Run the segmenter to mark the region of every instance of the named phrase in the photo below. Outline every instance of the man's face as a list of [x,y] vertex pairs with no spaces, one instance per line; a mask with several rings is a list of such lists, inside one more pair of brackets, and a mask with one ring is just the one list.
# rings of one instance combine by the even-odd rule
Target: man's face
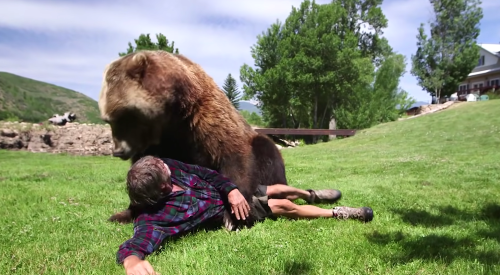
[[[167,181],[169,182],[164,182],[162,185],[162,192],[164,192],[166,194],[170,194],[172,191],[173,186],[172,185],[171,180]],[[169,168],[168,167],[164,162],[162,168],[162,170],[169,178],[170,180],[170,177],[171,173]]]

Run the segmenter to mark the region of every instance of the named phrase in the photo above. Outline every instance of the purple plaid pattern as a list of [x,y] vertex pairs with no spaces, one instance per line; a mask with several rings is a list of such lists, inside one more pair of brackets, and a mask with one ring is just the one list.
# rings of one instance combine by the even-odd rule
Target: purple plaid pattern
[[157,250],[161,245],[164,239],[192,229],[207,221],[221,221],[223,216],[224,208],[223,202],[221,196],[227,197],[228,193],[237,187],[227,178],[221,175],[215,171],[204,167],[183,163],[175,160],[163,158],[162,160],[170,167],[172,182],[184,188],[185,190],[171,193],[162,209],[155,213],[141,213],[134,221],[134,232],[133,237],[120,245],[116,257],[117,264],[122,264],[125,258],[133,254],[141,259]]

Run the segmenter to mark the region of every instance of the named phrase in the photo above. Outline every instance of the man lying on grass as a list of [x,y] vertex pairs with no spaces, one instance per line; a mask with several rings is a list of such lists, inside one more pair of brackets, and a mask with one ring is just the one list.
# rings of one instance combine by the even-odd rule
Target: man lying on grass
[[[151,266],[144,258],[158,249],[165,238],[176,236],[208,224],[222,225],[225,210],[224,201],[229,203],[232,211],[238,219],[245,219],[248,215],[250,208],[247,202],[236,186],[227,178],[213,170],[195,165],[191,165],[170,159],[161,159],[150,156],[146,156],[137,161],[130,169],[127,175],[127,190],[131,205],[146,209],[134,218],[134,236],[120,245],[117,255],[117,263],[123,265],[127,274],[141,275],[146,274],[156,274]],[[342,196],[339,190],[302,190],[287,185],[277,184],[270,186],[260,186],[254,196],[253,200],[259,221],[269,217],[277,217],[282,216],[295,219],[306,218],[319,218],[356,219],[366,222],[371,221],[373,217],[372,209],[368,207],[354,208],[344,206],[325,209],[310,205],[296,205],[291,200],[302,198],[309,203],[326,202],[335,202]]]

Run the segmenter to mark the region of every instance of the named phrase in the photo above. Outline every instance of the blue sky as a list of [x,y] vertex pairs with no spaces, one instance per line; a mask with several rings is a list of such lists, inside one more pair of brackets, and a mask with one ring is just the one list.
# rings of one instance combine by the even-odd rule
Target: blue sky
[[[0,70],[66,87],[83,93],[97,100],[100,90],[103,70],[106,64],[118,57],[118,52],[125,51],[128,42],[132,42],[141,33],[150,33],[153,38],[156,33],[164,33],[169,40],[174,40],[181,52],[199,64],[221,85],[229,72],[239,81],[239,68],[244,63],[254,65],[249,50],[256,41],[256,37],[278,19],[284,21],[291,10],[291,5],[298,6],[301,0],[249,0],[245,1],[209,0],[173,1],[119,0],[75,0],[69,1],[57,0],[0,0]],[[417,28],[421,22],[427,22],[431,15],[430,3],[426,0],[384,0],[383,10],[390,23],[384,33],[394,50],[407,56],[407,72],[401,80],[401,86],[419,101],[430,101],[429,96],[416,85],[416,80],[410,73],[410,55],[415,52]],[[500,43],[500,20],[498,16],[500,0],[483,0],[484,17],[481,23],[481,34],[477,43]],[[330,1],[319,0],[318,4]]]

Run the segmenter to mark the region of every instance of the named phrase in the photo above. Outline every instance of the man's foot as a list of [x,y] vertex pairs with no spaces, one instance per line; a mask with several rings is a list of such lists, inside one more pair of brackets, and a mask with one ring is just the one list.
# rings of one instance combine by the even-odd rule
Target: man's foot
[[309,204],[322,203],[333,203],[339,200],[340,199],[342,195],[340,191],[335,189],[331,189],[315,190],[310,189],[306,190],[310,193],[310,199],[306,200]]
[[364,222],[370,222],[373,218],[373,210],[369,207],[365,207],[355,208],[344,206],[340,206],[338,207],[334,207],[332,211],[333,213],[333,217],[339,219],[357,219]]

